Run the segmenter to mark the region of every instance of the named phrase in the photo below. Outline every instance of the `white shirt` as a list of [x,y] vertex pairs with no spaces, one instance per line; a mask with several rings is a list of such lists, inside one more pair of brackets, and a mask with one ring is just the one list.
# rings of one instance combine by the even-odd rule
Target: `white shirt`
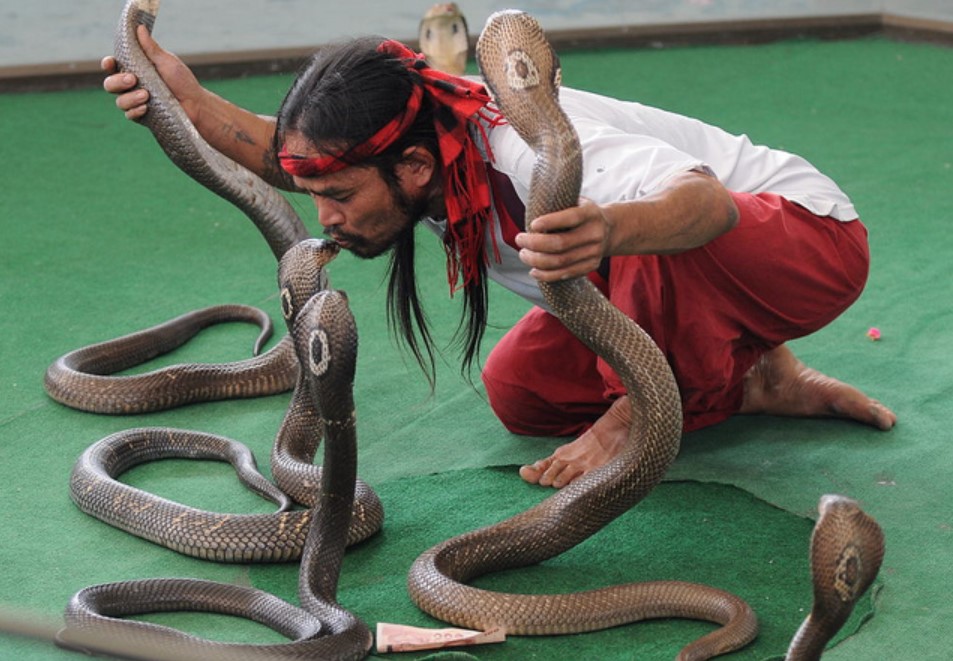
[[[730,191],[751,193],[772,192],[805,207],[815,214],[845,221],[856,219],[857,214],[849,198],[833,181],[801,157],[787,152],[753,144],[746,135],[735,135],[697,120],[633,102],[624,101],[569,88],[561,88],[560,103],[578,132],[583,154],[583,178],[581,195],[601,204],[642,198],[657,190],[673,175],[692,170],[709,170]],[[535,154],[508,125],[487,128],[494,169],[510,178],[519,197],[526,204]],[[546,308],[535,280],[528,273],[528,267],[519,260],[517,251],[502,240],[498,223],[493,223],[487,232],[494,232],[501,259],[490,258],[488,276],[505,287]],[[443,236],[443,223],[425,219],[426,224],[439,235]]]

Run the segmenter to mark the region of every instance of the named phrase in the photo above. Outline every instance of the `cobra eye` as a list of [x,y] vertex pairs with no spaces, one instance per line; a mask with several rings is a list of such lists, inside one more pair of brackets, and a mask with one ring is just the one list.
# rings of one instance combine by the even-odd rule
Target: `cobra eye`
[[325,331],[321,329],[317,329],[311,332],[309,340],[309,367],[312,373],[316,376],[322,376],[327,370],[330,364],[331,358]]
[[294,313],[294,309],[292,301],[292,295],[289,288],[286,287],[281,290],[280,295],[280,304],[282,313],[285,319],[287,320],[291,319]]

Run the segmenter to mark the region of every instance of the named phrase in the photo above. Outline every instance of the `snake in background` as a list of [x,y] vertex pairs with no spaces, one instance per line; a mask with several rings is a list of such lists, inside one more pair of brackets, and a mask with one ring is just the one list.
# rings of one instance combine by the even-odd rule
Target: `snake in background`
[[[747,644],[757,633],[757,621],[745,602],[715,588],[673,581],[634,584],[568,595],[504,595],[471,588],[465,582],[482,574],[541,562],[571,548],[635,505],[658,484],[678,451],[681,428],[680,400],[671,370],[651,339],[584,280],[580,278],[541,286],[552,308],[569,328],[613,366],[625,382],[633,406],[633,430],[622,454],[616,460],[570,484],[537,506],[504,522],[446,541],[423,554],[412,566],[408,581],[411,598],[426,612],[457,625],[481,628],[501,626],[511,634],[539,634],[594,630],[651,617],[687,617],[711,620],[724,626],[685,648],[678,659],[704,659]],[[559,75],[558,62],[535,21],[523,13],[505,12],[492,16],[481,36],[478,52],[481,67],[504,114],[539,155],[526,216],[530,218],[577,203],[582,160],[576,135],[556,104]],[[880,529],[847,498],[824,498],[811,557],[824,568],[815,574],[815,587],[827,605],[815,608],[793,642],[789,659],[815,659],[804,649],[823,649],[825,635],[839,628],[856,599],[876,576],[882,554],[882,538],[876,541]],[[148,605],[127,595],[110,594],[104,599],[122,615]],[[332,413],[339,388],[329,388],[316,400],[324,415],[336,420],[341,413]],[[337,647],[333,640],[321,658],[352,658],[353,648]],[[77,608],[78,595],[69,608],[74,621],[89,622],[99,617]],[[243,612],[245,600],[226,596],[228,612]],[[137,22],[143,19],[139,5],[154,7],[158,3],[130,1]],[[280,652],[256,647],[259,658],[279,658]],[[181,606],[179,598],[161,602],[160,607]],[[298,389],[286,421],[294,418]],[[848,534],[846,545],[834,543]],[[343,404],[351,415],[354,403]],[[823,559],[833,552],[834,562]]]
[[459,76],[464,76],[469,53],[469,35],[466,20],[459,7],[455,2],[433,4],[425,13],[418,26],[418,40],[420,49],[425,55],[427,62],[431,67]]

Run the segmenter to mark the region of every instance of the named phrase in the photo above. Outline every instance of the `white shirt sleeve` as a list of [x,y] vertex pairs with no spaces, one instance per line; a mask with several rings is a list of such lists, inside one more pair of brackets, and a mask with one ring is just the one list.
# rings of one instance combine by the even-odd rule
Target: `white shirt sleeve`
[[[584,117],[574,117],[573,122],[580,140],[583,153],[583,178],[581,195],[599,203],[605,203],[637,199],[652,193],[674,174],[695,169],[707,169],[705,162],[681,151],[662,140],[644,134],[630,133],[595,119]],[[494,129],[490,143],[495,159],[493,168],[510,177],[521,200],[527,202],[535,154],[526,144],[521,141],[511,127],[505,126]]]

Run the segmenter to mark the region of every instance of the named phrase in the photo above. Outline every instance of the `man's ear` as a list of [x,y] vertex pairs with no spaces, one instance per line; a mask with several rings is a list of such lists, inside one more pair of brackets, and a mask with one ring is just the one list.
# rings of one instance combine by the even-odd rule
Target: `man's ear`
[[406,148],[402,154],[402,160],[396,164],[396,173],[402,182],[420,188],[428,188],[434,177],[437,166],[436,158],[430,151],[421,145],[414,145]]

